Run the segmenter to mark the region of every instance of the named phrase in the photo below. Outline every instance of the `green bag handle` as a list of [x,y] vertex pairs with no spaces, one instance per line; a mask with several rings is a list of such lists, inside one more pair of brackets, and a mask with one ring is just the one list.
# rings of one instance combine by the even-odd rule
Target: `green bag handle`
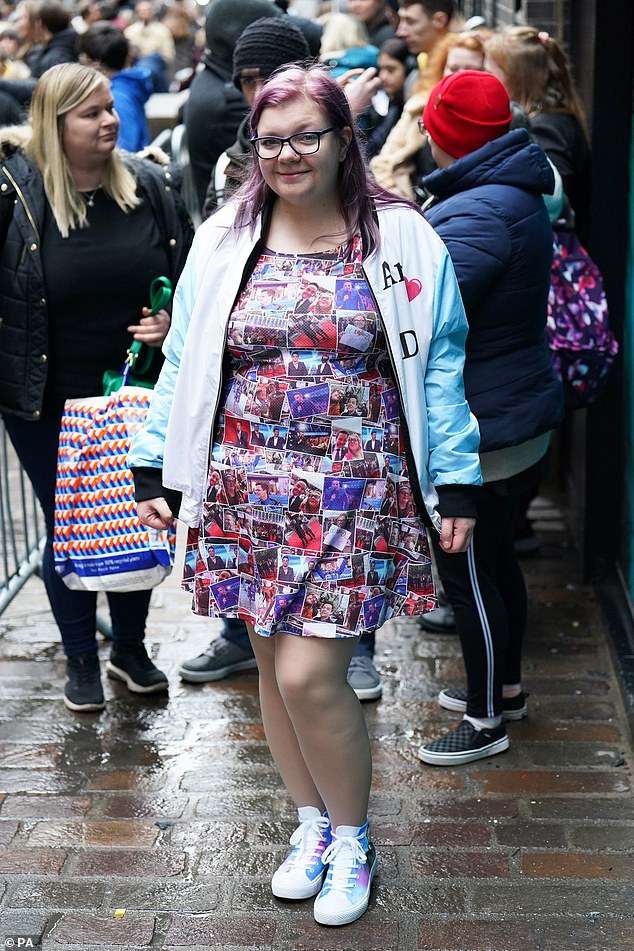
[[[144,345],[141,341],[133,340],[128,350],[122,373],[123,381],[122,385],[126,385],[130,373],[134,370],[137,374],[142,375],[148,371],[154,358],[151,348],[147,347],[143,361],[139,362],[139,356]],[[150,305],[149,316],[153,316],[168,305],[171,299],[173,287],[170,278],[163,276],[159,276],[153,280],[150,286]]]

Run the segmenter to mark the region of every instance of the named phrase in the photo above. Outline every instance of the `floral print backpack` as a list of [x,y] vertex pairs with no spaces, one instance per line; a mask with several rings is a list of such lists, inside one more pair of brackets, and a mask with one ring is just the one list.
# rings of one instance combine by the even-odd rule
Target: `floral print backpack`
[[571,409],[583,408],[597,399],[604,388],[609,370],[618,352],[618,344],[608,325],[608,307],[601,273],[573,231],[553,229],[553,257],[546,332],[554,369],[563,384],[567,407]]

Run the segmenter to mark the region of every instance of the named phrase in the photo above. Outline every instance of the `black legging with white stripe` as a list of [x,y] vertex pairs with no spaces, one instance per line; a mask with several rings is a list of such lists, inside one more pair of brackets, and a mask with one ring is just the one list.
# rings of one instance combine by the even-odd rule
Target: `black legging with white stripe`
[[502,711],[502,684],[516,684],[521,682],[521,657],[527,610],[527,598],[525,582],[515,554],[513,521],[517,502],[516,494],[509,494],[509,480],[486,484],[481,489],[478,501],[478,517],[471,546],[465,554],[448,554],[439,549],[437,533],[431,532],[438,571],[448,598],[454,609],[457,629],[460,637],[467,676],[467,715],[479,718],[499,716]]

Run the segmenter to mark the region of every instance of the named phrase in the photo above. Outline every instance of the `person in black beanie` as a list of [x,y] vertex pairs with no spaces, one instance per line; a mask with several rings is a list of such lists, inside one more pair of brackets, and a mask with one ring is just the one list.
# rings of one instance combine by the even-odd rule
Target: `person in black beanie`
[[[268,77],[280,66],[291,63],[308,61],[310,54],[309,46],[303,34],[287,16],[282,20],[265,17],[255,21],[245,28],[236,43],[233,55],[233,82],[251,107],[257,94]],[[208,186],[203,211],[203,219],[207,218],[219,204],[231,195],[243,181],[252,152],[250,143],[249,112],[242,120],[238,129],[236,141],[226,150],[227,164],[224,156],[220,157],[221,170],[214,168]]]
[[240,90],[232,84],[232,60],[234,48],[239,36],[250,23],[264,17],[285,19],[284,13],[268,0],[212,0],[206,20],[207,49],[203,58],[204,69],[194,78],[185,112],[186,131],[193,181],[201,208],[211,172],[220,154],[234,142],[240,122],[247,112],[248,105]]

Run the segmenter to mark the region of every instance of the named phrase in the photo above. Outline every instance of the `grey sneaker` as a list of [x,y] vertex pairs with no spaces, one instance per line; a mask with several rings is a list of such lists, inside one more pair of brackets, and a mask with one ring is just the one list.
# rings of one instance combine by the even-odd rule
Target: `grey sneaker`
[[452,634],[456,633],[455,618],[453,608],[449,603],[441,604],[433,610],[420,616],[419,623],[423,629],[432,633],[442,634],[443,633]]
[[185,661],[180,667],[178,672],[182,680],[193,683],[211,682],[223,679],[233,673],[257,668],[256,660],[251,652],[244,650],[228,639],[221,636],[212,641],[203,653],[192,659]]
[[364,655],[355,656],[350,660],[347,676],[347,681],[360,700],[378,700],[382,695],[382,683],[380,675],[376,669],[371,658]]

